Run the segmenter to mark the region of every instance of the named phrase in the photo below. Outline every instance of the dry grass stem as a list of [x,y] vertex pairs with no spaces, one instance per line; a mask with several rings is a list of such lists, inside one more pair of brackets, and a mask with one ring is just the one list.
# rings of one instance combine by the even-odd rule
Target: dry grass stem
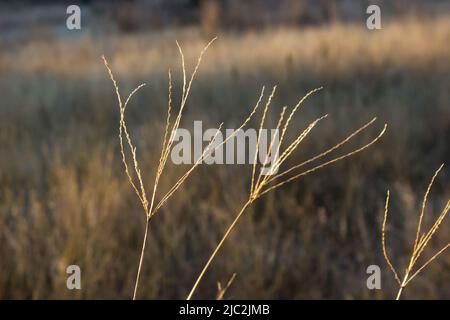
[[229,279],[224,288],[220,282],[217,282],[217,288],[218,294],[217,292],[216,300],[223,300],[223,298],[226,292],[234,281],[237,275],[235,272]]
[[396,300],[400,299],[402,293],[405,287],[433,261],[439,256],[448,248],[450,247],[450,242],[430,258],[423,263],[420,267],[416,267],[418,261],[427,246],[436,232],[450,209],[450,198],[444,207],[429,230],[421,234],[426,205],[430,190],[437,176],[442,169],[444,165],[443,163],[435,172],[428,186],[424,196],[417,226],[416,234],[414,243],[408,265],[406,269],[402,281],[387,254],[385,239],[386,225],[388,216],[389,194],[389,190],[388,190],[385,204],[384,217],[382,227],[382,248],[384,257],[389,267],[393,274],[396,281],[399,285],[399,289],[396,296]]

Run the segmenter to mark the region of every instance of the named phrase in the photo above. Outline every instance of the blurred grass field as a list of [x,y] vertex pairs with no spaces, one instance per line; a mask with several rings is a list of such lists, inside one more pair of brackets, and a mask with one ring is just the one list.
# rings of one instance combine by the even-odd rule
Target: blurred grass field
[[[257,100],[261,86],[278,84],[279,89],[271,119],[275,119],[283,105],[291,105],[309,90],[321,86],[323,90],[307,101],[295,120],[297,128],[302,128],[314,118],[325,113],[331,114],[308,138],[294,157],[298,160],[305,159],[335,142],[376,115],[378,127],[364,136],[368,139],[387,121],[389,131],[378,144],[355,157],[288,185],[260,200],[250,210],[233,233],[198,290],[198,298],[214,298],[217,281],[226,281],[235,271],[238,275],[226,298],[276,299],[319,298],[331,299],[392,298],[395,287],[383,260],[380,243],[380,232],[385,193],[389,187],[392,196],[388,246],[395,265],[404,265],[417,221],[421,198],[431,175],[440,164],[449,160],[450,112],[450,16],[432,19],[400,19],[383,25],[383,30],[368,31],[364,25],[337,23],[301,28],[277,28],[256,32],[222,32],[205,57],[192,90],[183,127],[191,126],[193,120],[202,120],[214,127],[223,120],[227,128],[234,128]],[[0,50],[0,298],[129,298],[132,292],[143,230],[142,213],[123,172],[118,147],[118,111],[113,89],[100,58],[103,53],[109,60],[124,93],[143,81],[148,83],[128,108],[129,125],[137,143],[143,173],[154,173],[162,139],[167,97],[167,69],[171,68],[178,94],[182,84],[176,40],[182,45],[190,68],[207,40],[197,27],[150,32],[94,34],[88,33],[70,38],[59,38],[43,32],[19,42],[1,41]],[[249,166],[209,166],[203,165],[152,223],[141,281],[140,298],[184,298],[208,255],[244,200],[249,181]],[[405,291],[405,298],[450,298],[450,257],[447,253]],[[433,188],[429,210],[439,211],[449,195],[447,166]],[[83,290],[67,291],[65,267],[71,263],[81,266]],[[366,267],[372,264],[381,265],[383,272],[382,291],[366,289]],[[431,246],[438,250],[450,237],[448,220]],[[176,180],[182,169],[172,165],[163,178],[163,187]],[[144,177],[149,184],[153,176]]]

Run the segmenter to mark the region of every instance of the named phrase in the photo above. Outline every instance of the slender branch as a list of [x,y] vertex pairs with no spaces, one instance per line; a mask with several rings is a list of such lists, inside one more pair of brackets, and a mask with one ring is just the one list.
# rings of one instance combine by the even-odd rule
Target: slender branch
[[144,236],[142,244],[141,252],[140,257],[137,274],[136,277],[134,291],[133,296],[133,300],[136,300],[138,287],[139,285],[140,276],[143,263],[143,261],[146,245],[149,227],[149,219],[147,219],[146,224]]
[[385,233],[388,214],[388,213],[389,198],[390,194],[388,189],[385,204],[384,217],[382,227],[382,248],[384,257],[389,267],[393,274],[395,279],[398,283],[401,286],[401,282],[397,272],[396,271],[388,256],[386,248],[385,239]]
[[433,184],[435,179],[441,170],[443,168],[444,164],[442,164],[435,173],[432,178],[428,186],[423,199],[421,212],[420,215],[414,245],[414,250],[418,249],[417,248],[418,243],[419,239],[419,236],[421,229],[422,222],[429,193]]
[[187,300],[191,300],[191,299],[204,275],[208,269],[215,257],[222,247],[225,241],[241,217],[242,215],[251,203],[253,201],[249,200],[244,205],[236,216],[231,224],[228,228],[220,241],[209,258],[199,275],[196,280],[194,284],[187,297]]

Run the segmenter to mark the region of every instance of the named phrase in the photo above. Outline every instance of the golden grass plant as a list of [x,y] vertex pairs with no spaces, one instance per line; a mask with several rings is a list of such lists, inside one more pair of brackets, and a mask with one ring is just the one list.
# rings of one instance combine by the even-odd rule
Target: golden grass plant
[[418,267],[417,267],[419,259],[435,234],[446,216],[450,208],[450,198],[447,202],[445,206],[427,232],[422,232],[422,227],[428,196],[435,179],[445,164],[442,164],[435,172],[428,186],[423,199],[417,227],[415,239],[409,261],[402,279],[400,278],[399,274],[394,267],[387,253],[386,246],[386,227],[388,215],[388,209],[390,193],[387,191],[381,235],[382,241],[382,248],[384,257],[399,287],[395,300],[399,300],[406,286],[432,262],[448,248],[450,247],[450,242]]
[[[180,124],[193,81],[200,65],[203,55],[215,39],[213,39],[204,47],[199,56],[195,67],[188,82],[187,80],[184,55],[181,47],[177,44],[182,59],[183,79],[183,84],[181,100],[178,112],[169,134],[169,129],[171,125],[172,97],[172,81],[170,69],[168,75],[169,86],[168,93],[168,104],[165,131],[158,166],[156,172],[152,190],[150,197],[148,196],[142,176],[137,157],[136,148],[133,142],[127,127],[125,116],[126,108],[132,96],[146,84],[139,85],[129,94],[124,103],[120,93],[118,84],[106,59],[103,55],[102,58],[106,67],[115,90],[119,106],[120,115],[119,132],[120,150],[125,172],[131,186],[134,190],[141,204],[144,211],[146,220],[145,229],[140,258],[134,287],[133,300],[136,299],[146,246],[150,221],[160,209],[180,187],[202,161],[208,152],[215,139],[217,134],[212,139],[200,157],[177,181],[161,198],[158,203],[156,200],[159,182],[167,162],[175,134]],[[128,164],[127,153],[125,149],[125,143],[128,145],[131,156],[132,167],[134,171],[134,176],[130,171],[130,167]]]
[[[268,192],[276,189],[287,183],[339,161],[351,156],[369,147],[373,144],[383,135],[387,127],[386,123],[381,132],[373,140],[359,148],[318,164],[307,170],[298,170],[307,165],[323,158],[344,145],[350,140],[376,121],[376,117],[349,135],[344,139],[332,147],[305,161],[291,167],[285,170],[280,173],[276,173],[282,164],[287,160],[316,125],[322,120],[328,116],[326,115],[318,118],[301,131],[293,141],[282,151],[280,150],[291,120],[306,99],[313,94],[322,88],[312,90],[299,100],[297,104],[293,107],[286,120],[284,120],[287,107],[283,107],[275,129],[281,129],[277,151],[278,156],[271,165],[269,172],[265,174],[262,173],[256,174],[257,168],[257,163],[256,159],[260,145],[261,132],[264,126],[266,117],[268,110],[276,91],[277,86],[274,86],[266,102],[261,118],[258,137],[256,145],[255,160],[253,164],[249,194],[246,202],[239,211],[208,259],[196,280],[187,297],[187,301],[191,299],[199,284],[209,267],[231,232],[234,228],[248,207],[256,200]],[[274,135],[267,151],[265,161],[260,165],[265,168],[276,137]],[[262,94],[256,106],[257,109],[262,98]]]

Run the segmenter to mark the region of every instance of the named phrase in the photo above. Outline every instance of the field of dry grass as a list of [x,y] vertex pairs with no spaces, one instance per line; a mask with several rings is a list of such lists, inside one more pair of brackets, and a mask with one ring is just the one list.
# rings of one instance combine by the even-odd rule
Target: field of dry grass
[[[292,126],[301,128],[322,114],[330,114],[319,130],[312,133],[293,157],[296,163],[326,148],[375,116],[380,126],[387,121],[389,130],[380,142],[357,156],[283,187],[255,203],[234,231],[197,290],[198,298],[215,298],[217,281],[226,282],[235,271],[236,279],[225,298],[339,298],[393,298],[397,286],[383,260],[380,238],[386,188],[391,190],[388,249],[395,265],[404,265],[409,257],[411,244],[414,240],[418,208],[429,179],[438,166],[449,159],[450,111],[450,17],[435,20],[406,20],[384,25],[382,31],[370,32],[363,26],[337,24],[302,30],[287,29],[269,30],[260,33],[222,34],[206,55],[193,88],[182,127],[190,127],[193,120],[202,120],[214,127],[223,120],[227,129],[238,126],[258,97],[261,86],[278,84],[279,90],[268,120],[275,121],[283,105],[290,105],[311,89],[322,86],[323,90],[306,102]],[[181,43],[190,67],[206,42],[195,29],[124,35],[116,34],[103,36],[87,34],[62,40],[44,33],[34,35],[24,42],[0,42],[0,298],[128,298],[132,295],[143,232],[142,212],[122,170],[117,136],[119,116],[112,87],[100,57],[106,54],[124,92],[143,82],[148,82],[128,109],[129,127],[137,145],[143,172],[154,173],[158,162],[167,102],[167,68],[172,68],[175,88],[182,86],[176,39]],[[149,235],[139,294],[140,298],[184,298],[205,261],[248,194],[249,166],[201,166],[154,220]],[[450,298],[450,257],[447,253],[402,293],[405,298]],[[449,171],[446,165],[435,183],[429,202],[428,224],[447,201]],[[65,267],[77,263],[82,269],[83,291],[67,291]],[[382,291],[366,289],[366,266],[377,263],[383,270]],[[429,246],[437,250],[450,239],[449,224],[445,220],[439,233]],[[185,168],[170,166],[161,181],[161,188],[168,188]],[[367,142],[380,128],[373,128],[360,137]],[[144,177],[148,184],[154,177]]]

